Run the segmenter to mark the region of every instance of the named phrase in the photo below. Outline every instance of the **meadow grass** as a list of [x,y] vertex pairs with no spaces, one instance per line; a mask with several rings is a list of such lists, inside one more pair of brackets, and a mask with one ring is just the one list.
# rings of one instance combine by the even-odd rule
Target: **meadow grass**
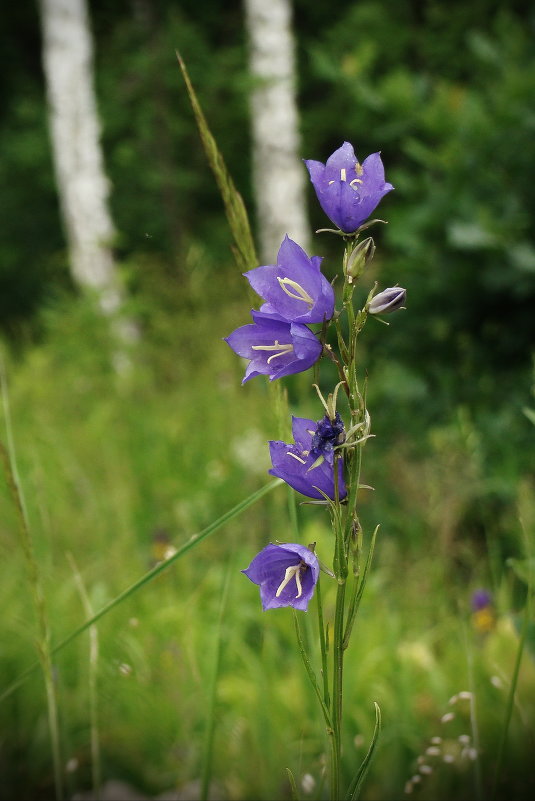
[[[274,422],[263,385],[239,387],[240,367],[219,338],[235,326],[237,311],[230,301],[215,318],[209,307],[176,314],[176,337],[166,346],[167,370],[153,369],[150,340],[141,346],[131,376],[116,377],[100,321],[80,300],[51,312],[47,342],[27,350],[23,359],[6,358],[9,390],[20,478],[27,500],[30,530],[48,607],[52,644],[60,642],[88,618],[80,593],[80,579],[95,612],[144,574],[153,564],[268,480],[267,440],[273,436]],[[283,610],[262,614],[256,590],[239,572],[266,541],[287,538],[290,525],[285,488],[281,486],[98,621],[99,656],[94,679],[88,631],[53,657],[63,763],[68,793],[92,787],[91,686],[95,690],[102,778],[119,777],[151,795],[200,780],[209,758],[213,785],[223,798],[247,800],[291,797],[285,767],[290,768],[300,789],[303,774],[312,774],[316,787],[305,797],[322,798],[327,745],[323,722],[297,653],[292,617]],[[404,460],[402,443],[371,443],[366,454],[376,490],[364,506],[364,519],[382,521],[376,553],[347,659],[343,750],[347,784],[366,752],[375,724],[374,702],[381,704],[383,729],[361,798],[399,799],[432,737],[442,736],[456,760],[449,765],[432,756],[433,770],[412,792],[420,798],[477,798],[475,761],[460,756],[459,735],[473,735],[467,703],[448,704],[459,691],[474,690],[481,750],[478,757],[485,794],[491,786],[520,634],[513,611],[523,584],[505,567],[495,585],[496,621],[487,634],[475,630],[469,607],[471,590],[492,578],[480,542],[459,541],[460,499],[442,477],[447,463],[467,461],[460,436],[453,452],[451,435],[442,451],[436,446],[434,479],[423,461]],[[17,799],[50,797],[53,775],[44,686],[37,672],[0,704],[4,787]],[[2,688],[11,684],[35,659],[36,623],[10,495],[2,485],[0,536],[2,555]],[[499,792],[520,799],[529,785],[529,758],[533,745],[535,670],[529,647],[520,666]],[[329,552],[330,525],[326,514],[301,506],[298,512],[303,541],[316,541],[318,554]],[[518,495],[525,523],[534,515],[531,488],[524,478]],[[322,578],[325,619],[332,620],[335,597],[334,581]],[[300,615],[316,662],[313,615]],[[389,500],[394,473],[403,487],[403,503]],[[449,527],[436,534],[442,508],[450,510]],[[441,724],[442,715],[452,710],[456,719]],[[373,468],[376,453],[381,457],[383,469]],[[225,581],[225,615],[220,615]],[[511,527],[519,516],[511,510]]]

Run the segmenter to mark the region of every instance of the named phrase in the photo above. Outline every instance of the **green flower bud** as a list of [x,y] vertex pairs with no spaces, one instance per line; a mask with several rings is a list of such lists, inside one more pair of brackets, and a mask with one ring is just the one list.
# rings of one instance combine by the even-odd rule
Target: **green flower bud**
[[345,272],[348,278],[348,282],[351,283],[360,276],[369,262],[373,259],[375,251],[375,245],[372,237],[368,237],[356,245],[348,257],[345,267]]

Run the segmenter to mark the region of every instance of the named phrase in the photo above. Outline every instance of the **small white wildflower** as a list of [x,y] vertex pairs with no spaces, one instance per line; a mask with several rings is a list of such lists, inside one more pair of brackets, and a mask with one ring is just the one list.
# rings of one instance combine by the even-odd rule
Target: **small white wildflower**
[[445,713],[441,718],[441,723],[445,723],[449,722],[455,718],[455,714],[452,712],[448,712],[450,713]]
[[125,663],[121,663],[118,668],[118,669],[121,674],[121,675],[126,676],[130,675],[132,671],[132,667],[129,665]]
[[469,734],[464,734],[460,735],[459,735],[458,739],[459,743],[463,745],[467,745],[469,744],[471,739]]
[[435,745],[438,745],[442,743],[442,737],[438,736],[435,736],[431,738],[431,743]]
[[425,764],[421,764],[423,765],[420,765],[419,770],[421,774],[428,775],[432,773],[433,772],[433,768],[429,765]]
[[305,773],[302,777],[301,782],[301,786],[304,793],[310,794],[315,788],[316,782],[313,776],[309,773]]
[[441,752],[440,748],[436,746],[431,746],[427,748],[425,753],[429,756],[439,756]]

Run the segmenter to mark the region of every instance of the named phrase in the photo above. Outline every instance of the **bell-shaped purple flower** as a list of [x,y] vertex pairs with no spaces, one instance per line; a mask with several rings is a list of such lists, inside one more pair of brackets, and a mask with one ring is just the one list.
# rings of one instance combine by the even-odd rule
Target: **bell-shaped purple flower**
[[345,233],[354,233],[376,208],[383,196],[394,188],[390,183],[386,183],[383,164],[379,153],[370,154],[361,164],[357,161],[352,144],[345,143],[330,156],[325,164],[312,160],[304,160],[322,209],[331,220]]
[[318,360],[322,351],[322,345],[312,331],[304,325],[297,323],[290,323],[278,316],[252,310],[253,324],[244,325],[231,333],[225,340],[238,355],[250,360],[242,384],[258,375],[268,375],[271,380],[306,370]]
[[[334,445],[343,442],[343,428],[334,435],[334,430],[326,436],[320,430],[325,420],[318,422],[306,418],[292,417],[292,431],[294,438],[294,444],[288,444],[281,441],[269,441],[270,454],[273,467],[267,472],[282,479],[294,489],[307,497],[323,500],[327,497],[335,501],[334,466]],[[341,501],[347,494],[343,473],[342,459],[338,463],[338,497]]]
[[287,543],[279,545],[270,544],[257,554],[247,569],[241,571],[254,583],[259,585],[263,610],[290,606],[296,609],[306,611],[319,577],[319,562],[313,551],[299,544]]
[[406,299],[406,290],[401,286],[387,288],[374,296],[368,305],[368,312],[371,314],[381,314],[390,313],[404,307],[403,305]]
[[253,288],[266,302],[259,311],[278,315],[289,322],[306,323],[319,323],[332,318],[334,310],[334,290],[320,270],[322,257],[314,256],[310,258],[300,246],[286,235],[279,249],[276,265],[262,266],[244,273]]

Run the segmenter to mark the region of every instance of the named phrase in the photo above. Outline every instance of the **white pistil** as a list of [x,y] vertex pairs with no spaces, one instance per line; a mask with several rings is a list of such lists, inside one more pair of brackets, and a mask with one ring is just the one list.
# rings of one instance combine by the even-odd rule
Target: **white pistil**
[[355,165],[355,171],[357,175],[357,176],[361,176],[363,173],[363,168],[361,164],[357,161]]
[[251,346],[253,350],[268,351],[280,351],[275,353],[266,360],[268,365],[273,359],[291,352],[294,349],[292,344],[280,344],[276,339],[273,345],[263,345]]
[[[314,305],[314,300],[301,285],[289,278],[284,278],[276,277],[282,290],[291,298],[302,301],[311,307]],[[295,292],[290,291],[287,287],[291,287]]]
[[305,563],[301,562],[297,565],[288,567],[285,572],[285,576],[278,588],[276,592],[276,597],[279,597],[284,589],[295,576],[296,585],[298,591],[296,597],[299,598],[302,594],[302,587],[300,577],[300,572]]
[[287,454],[299,462],[304,465],[306,464],[305,460],[304,460],[295,454],[289,451]]

